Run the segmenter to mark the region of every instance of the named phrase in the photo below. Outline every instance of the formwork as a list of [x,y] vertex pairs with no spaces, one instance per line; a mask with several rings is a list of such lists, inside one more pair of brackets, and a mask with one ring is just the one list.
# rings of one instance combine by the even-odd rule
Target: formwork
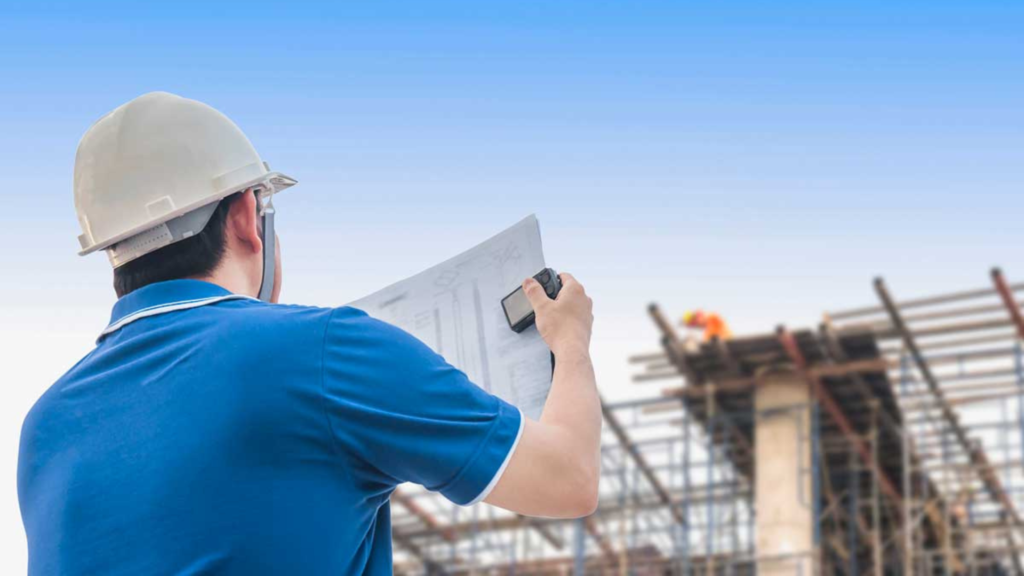
[[[462,509],[419,487],[402,486],[391,500],[397,574],[776,574],[765,567],[786,560],[757,550],[756,427],[767,418],[807,418],[798,440],[812,457],[794,473],[801,481],[800,502],[813,516],[813,547],[799,553],[814,574],[1021,574],[1022,525],[1018,513],[1024,493],[1024,325],[1017,297],[1024,284],[1012,285],[995,269],[988,287],[910,300],[897,300],[881,278],[873,284],[877,305],[826,313],[817,328],[791,330],[781,324],[769,333],[702,343],[679,333],[658,305],[647,310],[661,337],[657,350],[628,359],[635,367],[634,383],[649,392],[640,400],[605,403],[599,511],[580,520],[529,519],[485,505]],[[757,411],[753,399],[767,372],[789,369],[809,386],[809,403]]]

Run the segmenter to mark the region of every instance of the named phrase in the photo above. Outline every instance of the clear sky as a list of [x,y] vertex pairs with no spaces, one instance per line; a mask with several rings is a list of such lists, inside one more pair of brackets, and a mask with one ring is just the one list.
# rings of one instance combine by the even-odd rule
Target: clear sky
[[0,572],[23,572],[26,555],[15,495],[14,472],[20,421],[37,396],[90,348],[114,303],[105,257],[78,258],[70,180],[77,141],[92,122],[117,105],[150,90],[166,90],[207,102],[236,120],[270,164],[301,181],[277,200],[285,270],[284,301],[337,306],[454,254],[531,213],[539,215],[549,264],[576,273],[596,298],[595,351],[602,390],[611,398],[631,394],[625,356],[658,346],[644,307],[656,300],[675,316],[696,305],[722,312],[740,333],[815,323],[823,311],[872,303],[871,277],[884,274],[896,296],[911,296],[986,285],[988,267],[1001,263],[1011,280],[1024,280],[1019,216],[1024,205],[1024,3],[1006,0],[891,2],[738,1],[734,2],[344,2],[279,4],[182,1],[158,3],[17,2],[3,5],[0,41],[0,166],[3,176],[0,271]]

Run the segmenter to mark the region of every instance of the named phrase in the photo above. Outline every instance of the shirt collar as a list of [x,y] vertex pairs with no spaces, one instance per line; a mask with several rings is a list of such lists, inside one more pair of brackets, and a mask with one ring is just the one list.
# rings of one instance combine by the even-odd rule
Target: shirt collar
[[162,282],[151,284],[134,291],[118,300],[113,307],[110,323],[101,334],[101,338],[138,319],[168,312],[193,308],[231,299],[252,299],[251,297],[232,293],[219,285],[199,280],[183,279]]

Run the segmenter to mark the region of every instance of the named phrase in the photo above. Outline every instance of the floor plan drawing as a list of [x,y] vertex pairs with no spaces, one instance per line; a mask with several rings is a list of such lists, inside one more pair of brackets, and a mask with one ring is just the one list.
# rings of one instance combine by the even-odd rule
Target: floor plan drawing
[[454,366],[464,371],[474,383],[517,406],[529,417],[538,419],[550,388],[552,371],[550,352],[534,326],[519,334],[510,329],[501,307],[500,300],[518,287],[525,278],[532,276],[545,267],[539,225],[535,216],[531,215],[508,229],[459,255],[405,280],[396,283],[351,304],[376,318],[404,329],[420,339]]

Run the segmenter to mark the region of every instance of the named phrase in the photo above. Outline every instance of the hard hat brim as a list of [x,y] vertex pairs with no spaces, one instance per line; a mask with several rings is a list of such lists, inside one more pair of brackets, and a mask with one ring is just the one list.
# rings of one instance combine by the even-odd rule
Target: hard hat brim
[[280,192],[297,184],[297,180],[280,172],[268,172],[252,179],[224,190],[201,201],[178,208],[158,218],[135,227],[123,233],[84,247],[77,255],[84,256],[101,250],[105,250],[122,241],[151,229],[206,205],[218,202],[233,194],[256,186],[262,183],[269,182],[273,188],[273,193]]

